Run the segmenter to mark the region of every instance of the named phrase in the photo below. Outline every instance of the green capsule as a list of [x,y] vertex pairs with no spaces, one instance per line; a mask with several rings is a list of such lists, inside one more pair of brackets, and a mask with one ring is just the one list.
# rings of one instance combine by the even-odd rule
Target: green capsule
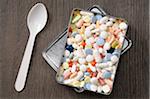
[[72,23],[74,23],[78,21],[81,17],[81,15],[79,13],[72,21]]

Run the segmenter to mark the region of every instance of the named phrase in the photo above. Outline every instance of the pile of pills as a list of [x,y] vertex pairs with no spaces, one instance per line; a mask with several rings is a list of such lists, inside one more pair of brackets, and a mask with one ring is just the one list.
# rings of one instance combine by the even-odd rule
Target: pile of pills
[[67,43],[65,47],[65,53],[63,57],[63,60],[62,65],[59,70],[57,80],[62,83],[71,86],[81,88],[92,91],[105,94],[109,94],[111,92],[113,84],[115,72],[116,72],[117,64],[118,63],[121,50],[127,28],[127,24],[126,23],[123,19],[111,17],[112,16],[105,16],[98,14],[85,11],[78,10],[74,10],[72,15],[70,24],[69,25]]

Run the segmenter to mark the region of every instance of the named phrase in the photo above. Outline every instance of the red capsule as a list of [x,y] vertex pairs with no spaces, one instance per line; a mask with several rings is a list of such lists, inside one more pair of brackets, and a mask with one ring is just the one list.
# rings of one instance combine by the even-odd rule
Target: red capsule
[[93,71],[89,68],[87,68],[87,72],[91,73]]
[[69,61],[68,65],[69,63],[69,67],[72,67],[73,63],[72,61]]
[[96,77],[97,76],[97,72],[93,72],[92,75],[92,77]]
[[72,28],[70,26],[69,28],[69,32],[72,32]]
[[95,66],[96,65],[96,61],[94,59],[91,63],[92,66]]
[[85,44],[87,43],[83,42],[80,44],[84,47],[87,45]]

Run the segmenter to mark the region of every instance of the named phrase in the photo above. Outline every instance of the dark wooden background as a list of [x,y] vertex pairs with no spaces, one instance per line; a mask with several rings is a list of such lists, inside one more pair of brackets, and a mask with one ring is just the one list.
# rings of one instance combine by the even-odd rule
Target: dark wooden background
[[[0,0],[0,99],[83,99],[106,99],[148,99],[149,94],[148,90],[149,80],[149,46],[148,42],[149,38],[149,14],[148,16],[149,8],[149,0]],[[120,63],[118,68],[113,91],[110,96],[106,96],[98,94],[91,92],[76,93],[73,89],[65,86],[59,85],[55,80],[55,71],[51,68],[49,66],[42,57],[41,53],[43,49],[47,47],[49,43],[53,41],[56,37],[65,27],[68,23],[69,18],[71,11],[74,7],[77,7],[85,9],[95,4],[100,5],[105,11],[111,15],[123,17],[129,21],[129,30],[127,36],[133,41],[133,45],[131,49],[121,57]],[[31,61],[30,68],[25,89],[19,93],[14,90],[14,84],[17,74],[23,55],[29,34],[26,24],[26,19],[29,9],[37,2],[43,2],[47,7],[49,15],[49,19],[47,24],[45,28],[38,36],[36,40]]]

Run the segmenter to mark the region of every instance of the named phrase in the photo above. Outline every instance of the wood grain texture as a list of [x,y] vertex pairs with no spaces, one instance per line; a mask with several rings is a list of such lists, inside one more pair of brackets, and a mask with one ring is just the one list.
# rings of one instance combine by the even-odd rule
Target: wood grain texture
[[[148,99],[149,93],[148,89],[149,81],[149,58],[148,54],[149,50],[149,9],[149,0],[0,0],[0,99]],[[131,49],[125,54],[121,58],[114,85],[114,88],[110,96],[106,96],[86,91],[82,93],[77,93],[71,88],[56,83],[55,78],[55,71],[51,68],[48,65],[42,57],[41,53],[45,47],[46,48],[49,43],[53,41],[56,36],[63,30],[68,23],[71,11],[74,7],[78,7],[84,9],[95,4],[100,5],[108,14],[108,11],[110,15],[123,17],[128,20],[129,24],[129,28],[127,36],[133,41],[133,45]],[[37,2],[43,2],[47,7],[49,15],[49,19],[47,24],[45,28],[38,36],[36,40],[33,52],[29,71],[26,86],[24,90],[19,93],[14,90],[14,84],[17,74],[23,55],[29,34],[26,24],[26,19],[29,9]]]

